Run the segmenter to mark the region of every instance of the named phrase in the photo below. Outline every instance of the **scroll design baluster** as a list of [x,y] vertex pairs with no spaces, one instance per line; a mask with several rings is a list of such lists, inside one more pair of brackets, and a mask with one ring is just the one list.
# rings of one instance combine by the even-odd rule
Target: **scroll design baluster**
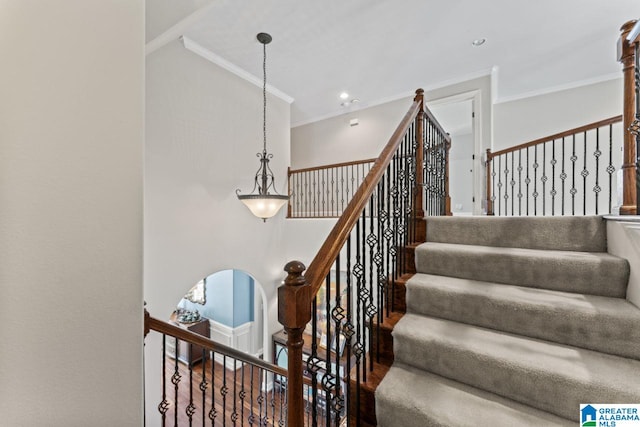
[[[614,129],[621,127],[622,116],[617,116],[495,152],[487,150],[486,167],[487,211],[488,215],[583,215],[600,214],[605,210],[610,213],[617,196],[613,184],[614,174],[621,166],[614,157]],[[606,187],[602,180],[601,167],[606,158],[606,153],[603,143],[605,131],[609,135],[608,142],[609,157],[606,169],[610,184]],[[515,197],[519,198],[516,212]],[[526,207],[523,213],[522,204]],[[567,193],[566,186],[570,186]],[[566,157],[570,151],[570,157]]]
[[[394,310],[395,283],[404,273],[409,271],[413,262],[410,246],[425,239],[424,215],[442,215],[449,212],[448,189],[448,152],[451,140],[431,113],[424,107],[423,90],[418,90],[412,106],[376,161],[327,168],[339,184],[332,187],[332,193],[349,187],[348,202],[344,208],[341,202],[344,193],[335,194],[336,208],[344,211],[308,269],[301,265],[292,286],[290,264],[286,265],[289,275],[279,290],[279,317],[294,344],[298,337],[291,338],[289,330],[302,329],[309,320],[311,332],[310,354],[305,362],[311,390],[305,411],[309,425],[341,426],[345,416],[357,426],[372,414],[363,414],[359,409],[371,394],[360,386],[377,377],[375,373],[382,360],[381,325]],[[293,400],[298,399],[302,407],[303,393],[291,386],[293,377],[302,374],[302,370],[291,366],[292,360],[299,357],[293,348],[289,350],[288,426],[302,426],[303,420],[292,414]],[[293,298],[294,291],[302,300]],[[318,343],[320,337],[323,341],[323,348]],[[311,311],[302,315],[303,308]],[[308,314],[307,321],[301,321]]]

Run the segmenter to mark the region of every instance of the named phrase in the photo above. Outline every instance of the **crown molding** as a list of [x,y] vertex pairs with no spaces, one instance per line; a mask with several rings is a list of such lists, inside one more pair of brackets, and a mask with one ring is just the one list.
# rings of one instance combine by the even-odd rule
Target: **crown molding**
[[[211,62],[237,76],[261,88],[263,84],[263,80],[257,77],[204,47],[186,36],[182,35],[179,39],[185,48],[186,49]],[[266,87],[267,92],[281,99],[289,104],[294,103],[294,98],[276,88],[271,85],[267,84]]]

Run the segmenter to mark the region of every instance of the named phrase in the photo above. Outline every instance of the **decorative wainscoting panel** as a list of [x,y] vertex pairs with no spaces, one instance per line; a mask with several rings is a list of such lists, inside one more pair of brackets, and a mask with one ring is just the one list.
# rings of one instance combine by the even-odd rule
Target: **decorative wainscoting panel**
[[[248,322],[237,327],[233,328],[210,319],[210,335],[212,340],[244,352],[251,354],[251,343],[253,332],[254,322]],[[216,353],[215,358],[216,362],[223,364],[224,360],[223,356]],[[234,366],[232,360],[227,360],[226,368],[233,370]],[[235,367],[240,369],[240,364]]]

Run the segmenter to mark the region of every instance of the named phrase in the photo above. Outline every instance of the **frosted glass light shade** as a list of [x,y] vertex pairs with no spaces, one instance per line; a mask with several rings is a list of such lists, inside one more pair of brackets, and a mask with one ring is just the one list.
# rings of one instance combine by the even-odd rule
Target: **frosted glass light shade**
[[288,202],[289,197],[285,195],[238,195],[238,199],[242,201],[256,217],[261,218],[265,221],[269,218],[273,217],[280,209],[284,205]]

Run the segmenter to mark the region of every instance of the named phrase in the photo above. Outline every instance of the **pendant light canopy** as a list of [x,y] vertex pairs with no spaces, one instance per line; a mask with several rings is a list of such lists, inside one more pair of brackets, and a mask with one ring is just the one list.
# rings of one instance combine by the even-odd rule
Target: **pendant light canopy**
[[266,222],[266,219],[273,217],[288,200],[289,196],[278,194],[275,188],[273,174],[269,166],[269,162],[273,155],[267,152],[266,143],[266,45],[272,41],[272,37],[266,33],[258,33],[257,40],[263,44],[263,151],[257,154],[260,162],[260,166],[256,174],[254,182],[254,187],[251,193],[246,195],[239,194],[241,190],[236,190],[237,197],[245,204],[256,217],[261,218]]

